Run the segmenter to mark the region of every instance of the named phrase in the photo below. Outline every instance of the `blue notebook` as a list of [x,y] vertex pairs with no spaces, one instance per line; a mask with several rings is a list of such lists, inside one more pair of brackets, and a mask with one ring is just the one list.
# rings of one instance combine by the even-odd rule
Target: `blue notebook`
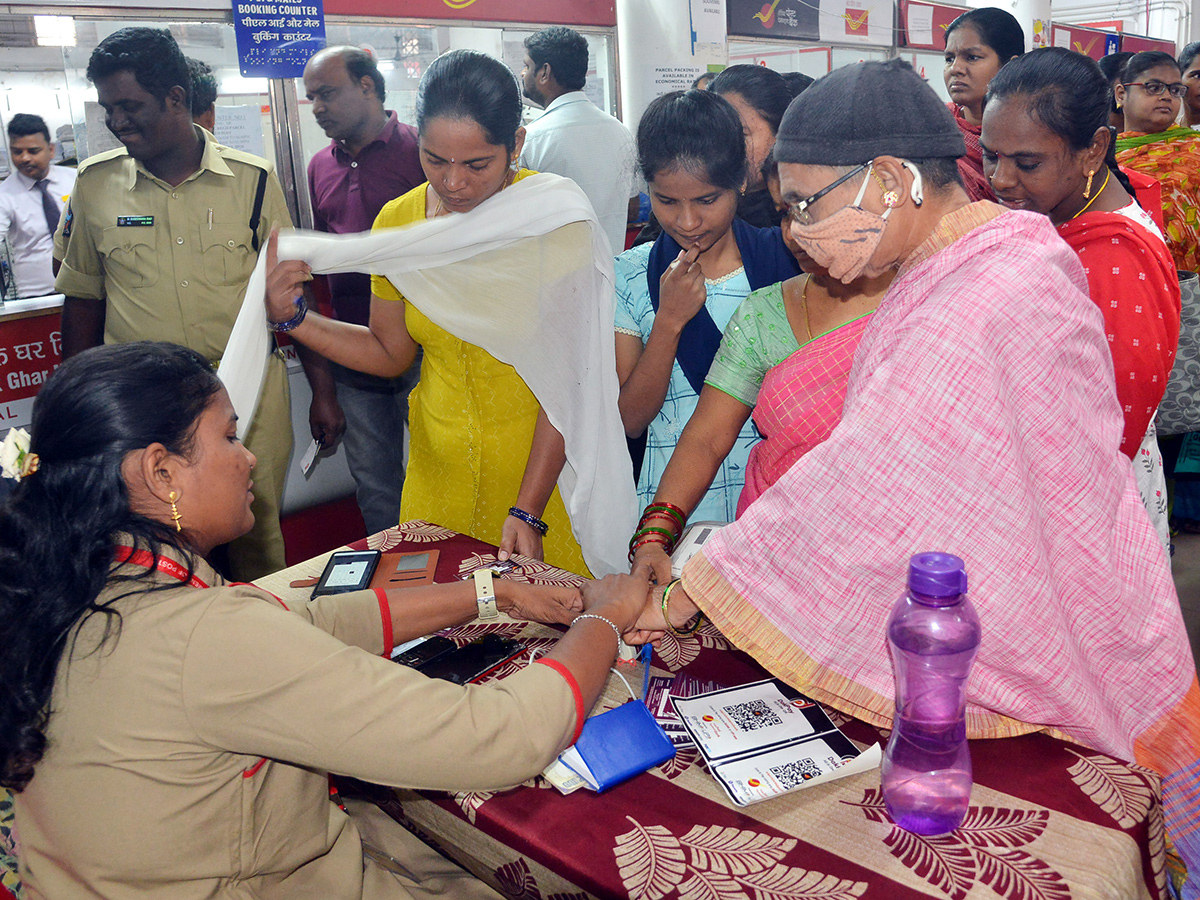
[[630,701],[623,705],[588,719],[576,744],[560,755],[560,760],[586,781],[593,790],[602,792],[674,757],[676,748],[642,702]]

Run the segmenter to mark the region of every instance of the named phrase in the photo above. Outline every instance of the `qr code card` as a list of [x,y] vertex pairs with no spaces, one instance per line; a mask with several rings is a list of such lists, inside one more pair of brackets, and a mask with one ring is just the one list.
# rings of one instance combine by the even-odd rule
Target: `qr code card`
[[690,698],[671,697],[674,708],[707,760],[717,761],[758,749],[765,749],[778,744],[833,729],[832,723],[818,705],[775,680],[767,680],[734,688],[716,691]]
[[[853,757],[843,760],[844,748],[835,749],[826,739],[816,738],[797,745],[790,745],[778,750],[724,763],[713,773],[736,804],[745,805],[767,799],[806,786],[838,768]],[[850,752],[857,756],[857,751],[852,748]]]

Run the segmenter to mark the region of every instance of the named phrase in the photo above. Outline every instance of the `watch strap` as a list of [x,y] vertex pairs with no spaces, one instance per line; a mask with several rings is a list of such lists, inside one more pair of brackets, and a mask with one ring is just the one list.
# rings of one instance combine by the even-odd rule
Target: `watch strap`
[[497,618],[499,614],[493,582],[493,572],[488,568],[475,569],[473,574],[478,608],[478,617],[482,619],[492,619]]

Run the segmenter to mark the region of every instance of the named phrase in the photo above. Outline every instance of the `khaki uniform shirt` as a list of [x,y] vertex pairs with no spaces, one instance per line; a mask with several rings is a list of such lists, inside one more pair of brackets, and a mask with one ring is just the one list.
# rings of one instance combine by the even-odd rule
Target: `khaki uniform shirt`
[[[262,898],[266,900],[405,897],[393,874],[364,861],[359,833],[352,820],[329,801],[327,771],[394,786],[460,790],[493,789],[518,783],[538,773],[571,738],[575,724],[574,700],[566,681],[549,666],[533,665],[497,683],[465,687],[431,679],[386,659],[380,601],[372,590],[285,606],[255,586],[188,587],[160,574],[169,589],[115,599],[121,629],[96,653],[105,618],[95,615],[80,627],[74,652],[59,664],[48,731],[49,748],[27,789],[15,797],[25,898]],[[205,584],[221,584],[219,576],[201,562],[196,574]],[[105,588],[100,603],[131,589],[129,583]]]
[[200,169],[177,187],[157,178],[122,148],[89,158],[81,164],[62,230],[67,246],[55,288],[69,297],[106,300],[105,344],[147,339],[186,345],[215,361],[223,354],[256,259],[249,222],[261,172],[268,173],[257,236],[264,247],[272,226],[289,227],[291,223],[284,196],[274,171],[266,160],[219,144],[201,128],[205,143]]

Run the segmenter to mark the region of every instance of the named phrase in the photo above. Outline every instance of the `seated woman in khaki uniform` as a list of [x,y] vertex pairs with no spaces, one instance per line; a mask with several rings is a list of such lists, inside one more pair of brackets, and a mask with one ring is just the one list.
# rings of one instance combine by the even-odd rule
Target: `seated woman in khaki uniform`
[[[546,657],[499,683],[461,688],[389,662],[390,645],[476,616],[473,583],[345,594],[288,606],[253,585],[226,585],[203,559],[208,550],[249,530],[253,457],[236,439],[233,407],[207,361],[191,350],[169,344],[139,343],[96,347],[66,362],[45,385],[34,406],[31,445],[21,482],[0,517],[0,784],[14,789],[25,897],[377,898],[429,892],[478,894],[486,888],[461,876],[453,887],[423,878],[424,857],[401,842],[402,828],[381,829],[388,869],[364,858],[360,827],[328,799],[328,771],[390,785],[449,790],[494,789],[519,783],[542,770],[577,734],[616,654],[616,633],[632,626],[640,605],[624,601],[594,604]],[[569,623],[583,610],[578,590],[496,581],[499,608],[518,617]]]

